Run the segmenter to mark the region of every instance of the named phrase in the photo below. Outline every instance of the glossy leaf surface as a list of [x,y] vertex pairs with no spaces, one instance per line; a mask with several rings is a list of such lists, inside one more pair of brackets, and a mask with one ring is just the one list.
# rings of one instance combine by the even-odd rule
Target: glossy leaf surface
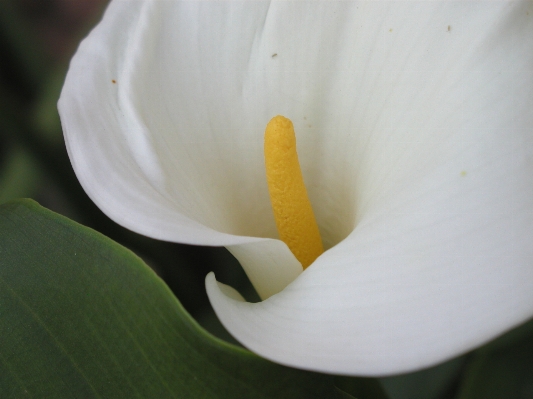
[[188,315],[164,283],[134,254],[104,236],[41,207],[33,201],[24,200],[5,204],[0,208],[0,398],[38,397],[43,398],[103,398],[116,397],[139,398],[289,398],[334,397],[340,394],[334,386],[332,377],[291,369],[274,364],[210,336]]

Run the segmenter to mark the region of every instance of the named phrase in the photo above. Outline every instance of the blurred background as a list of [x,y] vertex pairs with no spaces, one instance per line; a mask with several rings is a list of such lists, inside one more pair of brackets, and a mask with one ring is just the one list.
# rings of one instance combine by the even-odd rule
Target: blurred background
[[[236,260],[223,248],[196,247],[152,240],[124,229],[105,217],[86,195],[76,179],[66,152],[56,106],[69,62],[79,42],[100,19],[108,0],[0,0],[0,204],[15,198],[31,198],[48,208],[102,233],[130,249],[149,264],[169,286],[189,313],[207,330],[225,340],[236,343],[219,323],[210,306],[205,291],[204,280],[207,273],[214,270],[218,280],[235,287],[250,301],[258,301],[257,296]],[[437,399],[504,398],[508,399],[533,398],[533,325],[529,322],[524,327],[481,349],[433,368],[416,373],[380,379],[392,399]],[[339,379],[339,384],[351,384],[350,379]]]

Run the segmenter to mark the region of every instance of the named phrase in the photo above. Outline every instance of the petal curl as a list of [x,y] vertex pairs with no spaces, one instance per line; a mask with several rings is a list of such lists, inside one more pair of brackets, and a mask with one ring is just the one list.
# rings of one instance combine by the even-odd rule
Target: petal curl
[[[353,52],[340,52],[347,70],[339,70],[329,89],[343,100],[323,123],[331,135],[320,143],[331,164],[322,163],[318,186],[324,188],[335,173],[353,170],[350,182],[355,227],[346,239],[329,250],[283,291],[258,304],[236,302],[221,295],[213,275],[207,276],[206,287],[215,311],[228,330],[247,347],[266,358],[295,367],[341,374],[384,375],[415,370],[449,359],[482,344],[533,316],[533,119],[531,111],[533,104],[533,12],[531,3],[440,3],[400,3],[364,3],[368,29],[359,30],[355,14],[346,13],[345,40],[364,37],[374,48],[344,44]],[[339,168],[343,159],[347,169]]]
[[[101,23],[82,44],[71,65],[59,105],[68,149],[75,171],[90,197],[112,218],[130,229],[157,238],[185,243],[230,246],[249,274],[267,276],[262,248],[276,236],[263,169],[262,138],[265,122],[278,113],[290,117],[295,125],[302,168],[327,252],[285,289],[260,304],[237,302],[209,276],[206,284],[214,308],[225,326],[247,347],[272,360],[302,368],[348,374],[381,375],[411,370],[437,363],[480,344],[532,316],[532,299],[533,163],[532,3],[406,2],[147,2],[113,1]],[[295,278],[291,270],[274,285],[258,288],[266,298]],[[277,264],[292,263],[290,251],[271,247],[266,252],[280,254]]]
[[[262,158],[262,140],[266,114],[243,113],[242,107],[247,101],[241,90],[255,34],[254,27],[261,25],[268,9],[268,3],[248,7],[241,5],[147,1],[116,1],[111,3],[102,21],[81,44],[71,63],[59,103],[59,108],[67,147],[74,170],[88,195],[109,217],[127,228],[154,238],[190,244],[230,246],[263,298],[281,290],[303,270],[285,244],[275,239],[276,232],[269,201]],[[265,267],[265,260],[274,257],[288,267]],[[218,31],[205,29],[195,23],[200,19],[222,31],[223,43]],[[217,16],[231,13],[232,25],[226,25]],[[233,39],[241,41],[239,48],[233,48]]]

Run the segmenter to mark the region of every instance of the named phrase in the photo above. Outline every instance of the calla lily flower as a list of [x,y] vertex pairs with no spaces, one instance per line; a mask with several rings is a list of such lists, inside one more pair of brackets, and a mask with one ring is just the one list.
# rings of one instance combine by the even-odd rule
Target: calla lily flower
[[[99,25],[85,38],[72,60],[59,103],[67,148],[76,174],[89,196],[108,216],[129,229],[157,239],[190,244],[226,247],[240,262],[263,301],[249,304],[233,289],[217,282],[213,274],[206,276],[207,291],[214,310],[226,328],[247,348],[273,361],[298,368],[351,375],[384,375],[421,369],[467,352],[531,318],[533,312],[533,2],[503,2],[358,2],[232,2],[112,1]],[[305,271],[277,234],[265,177],[262,136],[268,120],[279,113],[293,120],[303,174],[326,251]]]

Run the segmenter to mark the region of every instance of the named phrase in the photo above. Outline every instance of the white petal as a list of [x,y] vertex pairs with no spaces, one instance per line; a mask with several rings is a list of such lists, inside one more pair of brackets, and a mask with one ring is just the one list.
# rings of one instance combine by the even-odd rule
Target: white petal
[[[465,352],[533,315],[532,265],[533,200],[532,153],[533,100],[531,3],[411,2],[113,2],[100,25],[81,46],[72,63],[59,104],[68,148],[77,176],[93,200],[114,220],[140,233],[167,240],[197,244],[230,246],[250,276],[270,275],[261,257],[265,252],[280,255],[275,265],[294,262],[286,247],[265,249],[276,235],[263,171],[262,136],[265,124],[275,114],[285,114],[295,125],[303,171],[326,247],[331,248],[284,290],[258,305],[238,302],[223,294],[210,276],[207,291],[222,322],[246,346],[270,359],[298,367],[350,374],[383,374],[417,369]],[[277,283],[260,288],[266,298],[297,275],[291,266]]]
[[[267,190],[262,154],[262,137],[267,119],[264,111],[257,115],[242,113],[242,82],[250,53],[250,43],[246,42],[236,58],[230,35],[241,37],[241,30],[248,32],[247,40],[253,40],[254,32],[249,29],[262,22],[269,4],[231,8],[237,21],[225,28],[217,18],[229,5],[214,6],[209,4],[149,1],[116,1],[111,3],[102,21],[82,44],[72,61],[59,104],[66,144],[73,166],[82,185],[94,202],[112,219],[131,230],[159,239],[192,244],[230,246],[263,297],[279,292],[303,270],[284,243],[263,237],[276,238],[276,232]],[[217,38],[218,32],[205,30],[195,22],[201,18],[226,32]],[[212,69],[220,55],[226,58],[218,69]],[[287,267],[265,267],[266,260],[273,260],[275,265]]]
[[[227,329],[244,345],[264,357],[291,366],[334,373],[372,375],[383,375],[419,369],[464,353],[533,316],[533,82],[533,12],[531,3],[399,3],[364,3],[364,18],[344,12],[346,22],[338,27],[349,32],[343,39],[366,42],[368,46],[346,46],[355,52],[341,53],[345,70],[335,70],[341,77],[329,87],[331,94],[342,95],[342,105],[329,98],[338,109],[329,108],[321,127],[329,129],[319,147],[325,158],[312,154],[321,166],[310,194],[322,204],[318,209],[322,229],[326,224],[320,214],[331,195],[353,197],[352,209],[344,212],[344,217],[354,214],[354,229],[344,241],[329,250],[284,290],[259,304],[238,303],[220,294],[212,274],[205,280],[212,305]],[[342,174],[336,183],[345,189],[329,192],[323,179],[331,179],[335,172]]]
[[[243,265],[247,265],[246,271],[249,278],[254,287],[261,298],[265,299],[281,291],[302,273],[302,266],[282,241],[276,240],[265,240],[254,243],[243,244],[226,247]],[[287,256],[287,249],[289,253]]]

